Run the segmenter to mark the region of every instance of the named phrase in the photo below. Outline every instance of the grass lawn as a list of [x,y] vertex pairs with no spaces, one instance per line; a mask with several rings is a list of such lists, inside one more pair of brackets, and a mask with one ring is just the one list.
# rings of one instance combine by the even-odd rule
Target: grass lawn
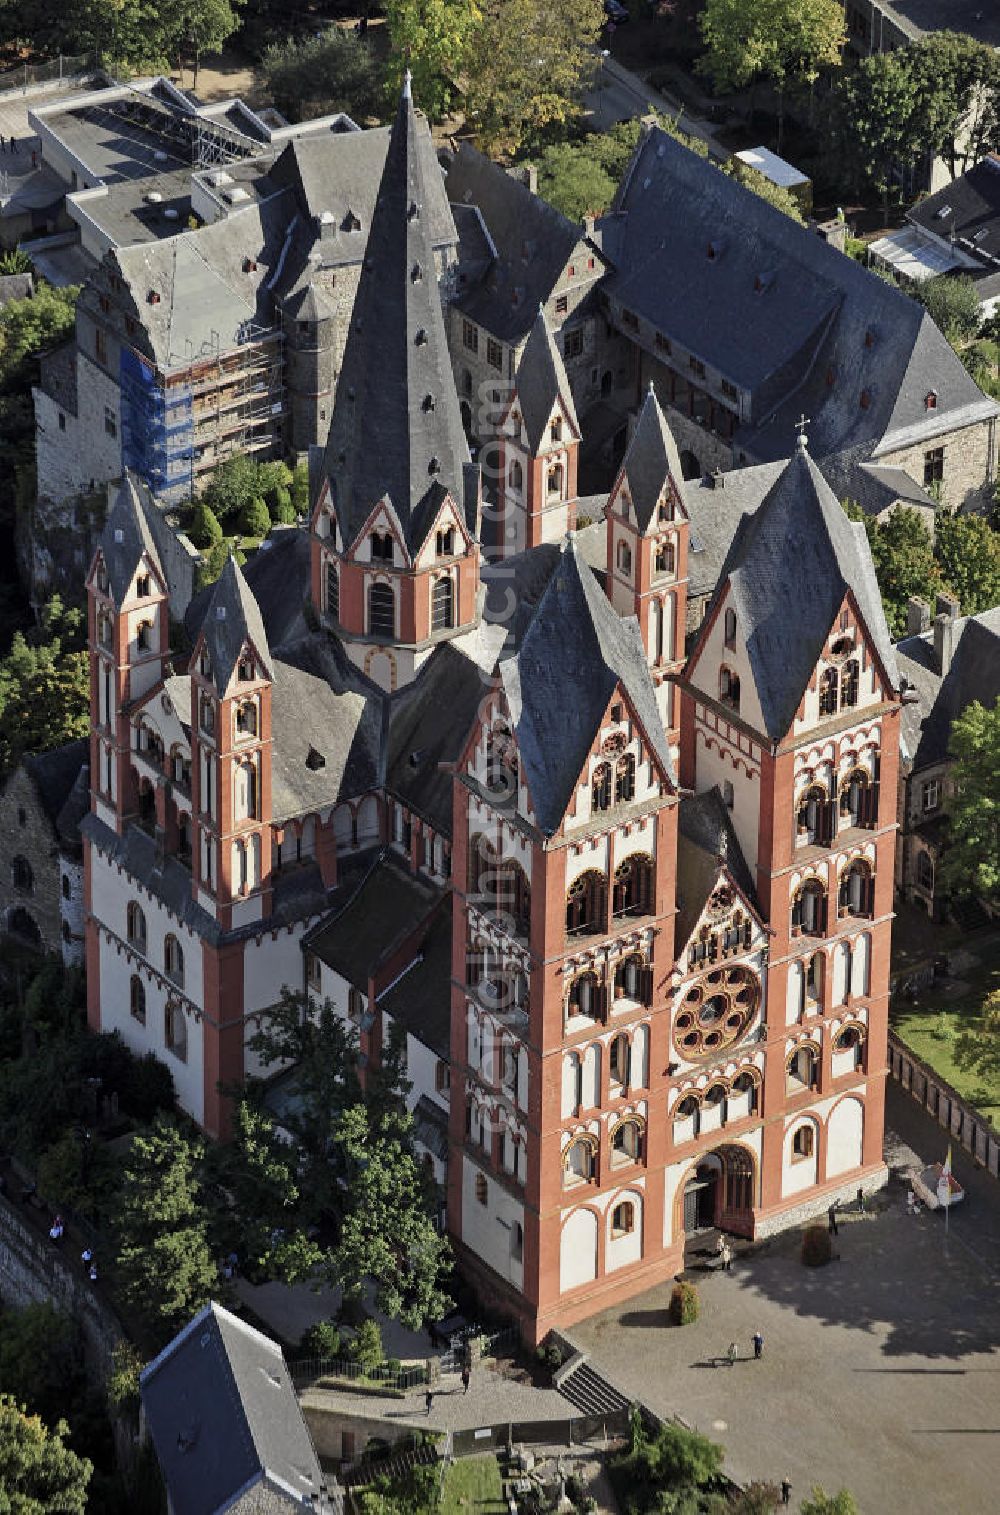
[[449,1469],[445,1482],[441,1503],[438,1509],[439,1515],[506,1515],[507,1507],[503,1499],[501,1472],[496,1457],[490,1454],[456,1460]]
[[988,944],[973,944],[970,949],[981,959],[978,965],[962,974],[964,989],[957,991],[951,983],[938,981],[921,991],[916,1006],[895,1009],[892,1016],[893,1029],[915,1054],[951,1083],[960,1095],[1000,1126],[1000,1078],[989,1080],[976,1073],[960,1069],[955,1062],[957,1039],[961,1032],[974,1026],[986,995],[1000,987],[1000,942]]

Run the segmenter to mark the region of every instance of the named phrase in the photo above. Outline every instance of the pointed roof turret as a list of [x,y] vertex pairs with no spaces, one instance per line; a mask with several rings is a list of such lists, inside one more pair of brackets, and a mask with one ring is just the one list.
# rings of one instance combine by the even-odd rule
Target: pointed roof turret
[[99,547],[108,575],[111,594],[116,604],[121,605],[144,554],[151,560],[163,580],[163,569],[146,514],[144,495],[147,488],[133,473],[126,471],[100,540]]
[[804,445],[799,447],[754,514],[741,520],[719,580],[721,594],[728,582],[746,646],[767,732],[774,740],[786,736],[846,594],[851,592],[888,679],[898,688],[898,673],[864,526],[850,521]]
[[525,345],[516,373],[515,387],[523,418],[529,450],[534,454],[540,446],[556,402],[560,401],[570,424],[579,437],[580,430],[570,387],[562,357],[546,321],[543,308],[539,305],[538,313]]
[[645,531],[650,523],[669,477],[681,491],[683,477],[678,450],[651,383],[623,460],[622,469],[641,531]]
[[617,686],[626,690],[648,743],[669,779],[674,777],[638,622],[633,618],[620,618],[599,586],[589,565],[580,555],[576,538],[570,535],[517,652],[501,662],[500,669],[531,800],[542,831],[551,836],[561,824],[595,736]]
[[250,642],[268,677],[273,680],[273,665],[259,606],[235,558],[230,555],[212,593],[201,629],[210,661],[211,677],[220,695],[228,686],[244,645]]
[[392,128],[345,349],[326,448],[325,467],[345,544],[352,544],[377,502],[388,496],[412,550],[419,546],[447,489],[460,505],[464,499],[463,468],[469,461],[444,326],[429,219],[429,197],[418,140],[418,126],[407,79]]

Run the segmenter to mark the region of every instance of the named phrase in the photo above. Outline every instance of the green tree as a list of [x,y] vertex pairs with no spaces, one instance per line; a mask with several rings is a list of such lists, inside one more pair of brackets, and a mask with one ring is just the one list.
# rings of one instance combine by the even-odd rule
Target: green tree
[[192,67],[193,87],[197,87],[198,75],[202,54],[219,52],[239,26],[238,16],[234,7],[242,6],[242,0],[159,0],[158,12],[168,38],[167,44],[181,73],[185,62]]
[[211,1298],[219,1282],[208,1244],[207,1215],[199,1175],[205,1151],[200,1140],[186,1137],[173,1123],[160,1116],[152,1128],[135,1136],[124,1169],[115,1207],[116,1266],[124,1297],[161,1342],[171,1335]]
[[481,147],[493,154],[514,154],[522,144],[546,129],[569,121],[579,114],[585,90],[595,71],[594,47],[605,18],[600,0],[552,0],[542,7],[536,0],[485,0],[481,21],[472,40],[466,103],[468,117]]
[[8,1510],[13,1515],[85,1515],[92,1464],[86,1459],[77,1457],[64,1443],[69,1429],[64,1421],[58,1421],[50,1432],[38,1416],[27,1414],[10,1393],[0,1393],[0,1510]]
[[953,723],[949,750],[953,761],[950,776],[953,789],[947,800],[948,842],[942,866],[945,881],[955,892],[977,894],[992,900],[1000,899],[1000,699],[990,708],[973,701]]
[[800,225],[805,224],[800,204],[794,195],[787,189],[774,183],[764,175],[733,156],[727,163],[723,170],[772,206]]
[[301,462],[294,468],[291,486],[292,503],[297,516],[308,516],[310,508],[309,473],[307,463]]
[[810,1495],[801,1505],[801,1515],[858,1515],[858,1507],[854,1498],[847,1489],[843,1489],[832,1495],[826,1494],[820,1485],[813,1485]]
[[780,1486],[767,1482],[754,1481],[747,1485],[731,1498],[730,1502],[726,1507],[726,1515],[774,1515],[778,1508],[781,1495]]
[[85,1384],[80,1328],[77,1323],[50,1303],[35,1303],[16,1310],[5,1310],[0,1317],[0,1381],[6,1391],[48,1423],[54,1422],[79,1395]]
[[963,615],[977,615],[1000,604],[1000,533],[982,516],[967,514],[961,515],[942,512],[937,517],[935,533],[935,555],[948,586],[959,599]]
[[877,522],[863,513],[858,506],[850,503],[845,507],[851,519],[862,521],[866,531],[890,634],[896,639],[905,632],[907,603],[911,595],[933,603],[938,591],[945,588],[941,569],[935,558],[931,538],[918,513],[910,508],[895,508],[885,522]]
[[290,489],[284,486],[279,486],[274,492],[269,504],[271,520],[276,524],[289,525],[294,525],[297,519]]
[[774,87],[778,97],[778,148],[780,152],[785,90],[792,84],[813,84],[823,67],[837,65],[846,39],[843,7],[834,0],[707,0],[700,23],[707,51],[697,68],[711,77],[716,88],[723,91],[740,89],[762,77]]
[[29,255],[22,250],[19,245],[14,248],[6,250],[0,254],[0,274],[7,275],[13,275],[32,272],[34,265]]
[[926,152],[917,83],[903,49],[866,57],[855,70],[844,71],[837,83],[834,113],[834,140],[830,151],[842,153],[847,169],[855,183],[868,184],[882,195],[886,215],[895,167],[908,166]]
[[994,49],[966,34],[952,31],[931,32],[905,49],[903,54],[915,80],[927,147],[946,162],[953,179],[996,144],[997,101],[1000,94],[1000,62]]
[[970,341],[978,334],[982,319],[976,287],[971,278],[964,276],[952,277],[941,275],[918,284],[915,293],[945,337],[956,348]]
[[538,190],[541,197],[572,220],[580,221],[586,213],[599,214],[611,204],[617,184],[599,161],[586,150],[586,144],[566,144],[553,145],[544,149],[537,160]]
[[398,93],[405,69],[411,70],[414,101],[431,120],[440,120],[449,110],[460,91],[468,66],[470,45],[483,15],[474,0],[386,0],[385,10],[390,43],[389,88],[394,97]]
[[266,48],[256,72],[256,81],[261,91],[289,120],[299,121],[344,111],[360,124],[383,113],[384,84],[378,64],[367,40],[338,26],[332,26],[319,35],[305,38],[287,38]]
[[241,522],[244,531],[251,536],[261,538],[266,536],[270,530],[271,520],[267,505],[262,497],[258,496],[250,501],[242,513]]
[[210,548],[223,540],[223,530],[218,518],[211,506],[204,500],[197,500],[193,507],[188,533],[195,546],[201,548]]
[[311,1212],[297,1178],[297,1150],[276,1132],[271,1118],[244,1096],[235,1107],[233,1141],[219,1153],[221,1183],[234,1196],[232,1237],[227,1238],[239,1255],[241,1270],[255,1281],[278,1279],[290,1284],[308,1280],[323,1258],[322,1249],[308,1237],[305,1226]]
[[993,1080],[1000,1076],[1000,990],[994,990],[986,998],[979,1017],[974,1024],[965,1026],[954,1043],[956,1063],[965,1071],[972,1071],[987,1079]]
[[77,737],[85,736],[89,730],[89,667],[87,653],[80,648],[82,632],[82,612],[65,608],[59,596],[53,595],[41,615],[39,628],[31,639],[21,632],[15,633],[10,651],[0,659],[0,780],[27,754],[45,751]]

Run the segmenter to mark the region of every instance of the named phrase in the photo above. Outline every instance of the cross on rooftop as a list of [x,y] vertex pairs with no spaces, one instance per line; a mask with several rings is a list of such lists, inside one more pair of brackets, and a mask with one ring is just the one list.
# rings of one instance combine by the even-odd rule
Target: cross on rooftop
[[798,433],[796,440],[799,451],[805,451],[808,444],[808,437],[806,429],[811,422],[811,418],[806,417],[804,412],[797,422]]

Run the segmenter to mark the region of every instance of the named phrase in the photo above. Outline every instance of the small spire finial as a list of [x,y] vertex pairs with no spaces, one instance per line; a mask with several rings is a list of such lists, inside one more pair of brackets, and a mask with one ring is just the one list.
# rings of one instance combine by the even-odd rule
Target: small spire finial
[[798,428],[798,433],[796,438],[797,450],[801,452],[807,451],[808,445],[808,437],[806,429],[811,422],[811,418],[806,417],[803,412],[796,424]]

